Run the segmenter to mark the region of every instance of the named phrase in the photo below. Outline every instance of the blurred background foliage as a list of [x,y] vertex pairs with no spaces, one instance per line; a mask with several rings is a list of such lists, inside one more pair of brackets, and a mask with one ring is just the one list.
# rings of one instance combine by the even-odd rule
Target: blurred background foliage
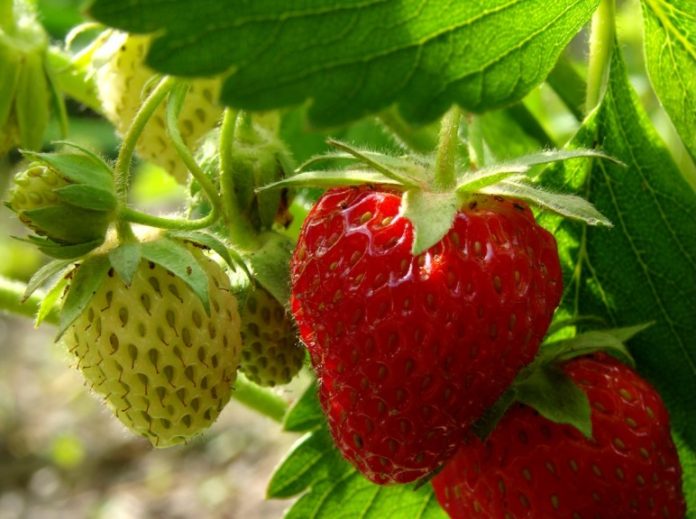
[[[166,518],[279,518],[289,502],[264,502],[265,485],[272,469],[297,437],[280,431],[280,426],[231,401],[212,430],[188,446],[165,450],[152,450],[146,441],[128,434],[84,387],[80,375],[70,368],[60,345],[54,344],[50,326],[34,331],[30,321],[0,316],[0,519],[87,517],[111,519]],[[696,186],[696,170],[650,88],[644,66],[639,0],[627,0],[618,3],[619,34],[633,83],[645,107],[692,185]],[[24,233],[10,211],[0,206],[0,275],[25,282],[44,261],[39,252],[10,237]],[[187,192],[156,166],[139,164],[132,192],[133,201],[149,211],[182,206]],[[546,83],[526,97],[524,104],[555,144],[562,145],[580,124]],[[119,139],[110,125],[96,113],[68,99],[69,139],[92,149],[109,158],[114,158]],[[494,153],[499,156],[515,156],[539,146],[506,118],[505,112],[495,112],[478,119],[486,140],[499,142]],[[325,150],[327,133],[309,131],[300,108],[284,113],[280,132],[298,163]],[[54,44],[59,45],[72,28],[83,21],[83,0],[36,0],[41,19]],[[378,121],[371,119],[331,131],[331,136],[382,151],[398,151],[398,146]],[[587,34],[582,32],[568,48],[568,55],[582,74],[587,51]],[[307,192],[296,198],[291,210],[296,219],[288,232],[295,235],[315,193]],[[11,175],[21,162],[16,152],[0,163],[0,194],[6,191]],[[291,401],[308,381],[302,379],[279,391]],[[60,137],[57,123],[52,124],[46,143]]]

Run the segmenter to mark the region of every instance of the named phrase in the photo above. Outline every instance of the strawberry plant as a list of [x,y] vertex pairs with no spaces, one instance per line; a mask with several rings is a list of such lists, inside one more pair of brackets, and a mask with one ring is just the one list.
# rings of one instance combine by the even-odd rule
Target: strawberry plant
[[[23,0],[0,0],[0,158],[10,234],[43,264],[23,283],[0,277],[0,308],[56,328],[56,343],[110,413],[97,418],[121,422],[151,457],[153,448],[191,452],[214,436],[209,429],[235,400],[269,419],[265,427],[298,435],[297,441],[268,477],[266,499],[287,500],[287,518],[382,517],[409,518],[696,517],[696,5],[687,0],[463,2],[317,0],[211,3],[93,0],[66,25],[64,38],[50,37],[50,8]],[[174,207],[137,194],[147,173],[156,192],[166,185],[181,196]],[[107,129],[105,141],[78,129],[87,119]]]

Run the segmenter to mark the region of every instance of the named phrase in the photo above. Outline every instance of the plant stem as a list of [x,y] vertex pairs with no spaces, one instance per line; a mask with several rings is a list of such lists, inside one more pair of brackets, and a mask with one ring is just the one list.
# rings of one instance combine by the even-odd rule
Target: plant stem
[[212,206],[212,212],[206,217],[201,219],[200,222],[206,221],[210,223],[214,222],[222,211],[221,201],[216,186],[208,176],[201,168],[193,157],[188,147],[184,141],[180,133],[178,119],[181,107],[183,103],[188,90],[188,84],[183,83],[178,85],[172,92],[167,108],[167,127],[170,138],[179,156],[204,191]]
[[220,155],[220,189],[222,197],[223,212],[230,239],[233,245],[243,250],[254,250],[257,246],[257,241],[253,230],[250,224],[241,213],[235,189],[235,173],[232,158],[232,154],[234,147],[235,132],[238,120],[238,113],[228,108],[224,112],[221,130],[219,151]]
[[124,205],[127,203],[128,191],[130,180],[130,166],[137,141],[143,131],[145,126],[154,112],[174,86],[175,80],[169,77],[165,77],[158,84],[142,105],[133,120],[124,138],[120,148],[115,167],[115,184],[116,192],[120,202]]
[[591,112],[600,102],[608,75],[611,55],[615,39],[615,7],[614,0],[601,0],[599,7],[593,16],[591,30],[587,84],[586,100],[585,113]]
[[199,219],[191,220],[179,218],[170,218],[151,215],[128,207],[124,207],[119,211],[119,216],[128,222],[135,223],[157,228],[177,230],[194,230],[206,228],[213,224],[217,218],[217,213],[212,211],[204,217]]
[[[24,283],[11,280],[0,276],[0,312],[32,318],[34,318],[41,302],[42,294],[35,292],[24,302],[22,300],[26,287]],[[53,309],[46,317],[44,321],[55,325],[58,324],[59,314],[58,309]]]
[[547,82],[563,102],[577,120],[582,120],[586,93],[586,86],[585,81],[572,62],[566,55],[562,55],[547,78]]
[[395,108],[391,108],[380,113],[378,117],[381,122],[393,135],[396,140],[403,146],[421,154],[427,154],[433,152],[437,144],[437,134],[431,126],[421,127],[412,126],[405,122]]
[[[232,397],[248,407],[278,422],[282,421],[288,406],[284,399],[268,389],[262,388],[250,382],[240,374],[238,377]],[[9,280],[0,276],[0,312],[33,318],[37,311],[43,295],[36,292],[23,303],[21,301],[26,288],[25,283]],[[56,306],[45,318],[44,322],[57,325],[59,321],[59,313]]]
[[459,138],[458,134],[461,117],[461,110],[455,105],[445,115],[442,120],[435,165],[435,183],[438,188],[443,190],[447,190],[453,187],[456,182],[456,168],[457,150],[459,143]]
[[271,391],[258,386],[252,383],[243,375],[239,373],[235,384],[235,388],[232,394],[233,398],[248,407],[278,422],[282,422],[287,410],[288,406],[284,399]]

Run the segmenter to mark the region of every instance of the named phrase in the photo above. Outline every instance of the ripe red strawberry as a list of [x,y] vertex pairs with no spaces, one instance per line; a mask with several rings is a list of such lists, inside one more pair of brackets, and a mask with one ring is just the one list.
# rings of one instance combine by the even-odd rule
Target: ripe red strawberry
[[592,357],[583,357],[566,362],[564,370],[588,396],[592,409],[593,440],[589,440],[572,426],[552,423],[527,406],[517,405],[502,419],[485,444],[471,435],[452,460],[432,482],[438,499],[451,518],[536,518],[540,517],[578,519],[611,518],[684,518],[685,506],[681,490],[681,471],[676,451],[670,435],[668,414],[657,392],[630,368],[603,354]]
[[320,398],[333,436],[343,455],[371,480],[378,483],[409,482],[427,475],[454,453],[465,429],[501,395],[521,368],[532,360],[562,294],[561,272],[554,237],[537,225],[529,208],[522,202],[472,194],[445,237],[436,245],[417,257],[412,256],[413,226],[400,212],[401,194],[363,186],[329,190],[312,209],[303,226],[291,266],[292,294],[290,303],[302,337],[309,350],[320,384]]

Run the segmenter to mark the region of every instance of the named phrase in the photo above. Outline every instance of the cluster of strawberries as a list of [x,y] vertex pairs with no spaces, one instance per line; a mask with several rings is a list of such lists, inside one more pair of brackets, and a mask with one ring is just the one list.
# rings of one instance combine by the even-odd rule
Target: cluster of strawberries
[[342,454],[369,479],[379,484],[404,483],[431,477],[437,498],[452,518],[575,517],[684,517],[685,511],[679,462],[671,436],[667,412],[657,392],[632,369],[605,353],[581,357],[557,365],[587,396],[591,407],[592,439],[587,438],[571,425],[554,423],[524,404],[513,405],[486,439],[478,439],[471,426],[502,396],[522,369],[533,361],[562,296],[562,275],[555,238],[537,224],[528,206],[520,201],[474,194],[457,214],[452,228],[437,245],[416,257],[410,252],[415,230],[402,214],[400,193],[364,187],[332,188],[319,200],[304,223],[291,266],[292,310],[318,376],[320,400],[331,432]]

